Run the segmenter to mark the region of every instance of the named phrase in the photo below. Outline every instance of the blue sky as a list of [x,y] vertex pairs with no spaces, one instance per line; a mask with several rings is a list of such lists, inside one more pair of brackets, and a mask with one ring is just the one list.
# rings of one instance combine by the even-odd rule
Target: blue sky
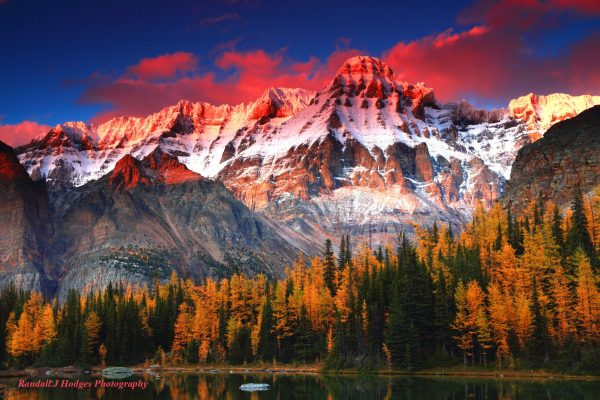
[[[0,0],[0,42],[2,58],[0,65],[0,125],[15,125],[27,120],[47,126],[69,120],[98,121],[120,113],[142,113],[154,111],[180,94],[195,100],[224,101],[246,101],[269,84],[268,79],[255,79],[257,55],[263,55],[277,64],[270,73],[276,75],[275,83],[303,83],[316,89],[321,83],[321,77],[334,72],[330,63],[345,54],[362,53],[385,58],[404,78],[436,83],[436,95],[444,100],[467,98],[482,106],[504,105],[510,96],[536,90],[582,92],[587,90],[581,79],[591,82],[588,89],[597,93],[598,76],[583,64],[586,53],[600,52],[598,41],[600,7],[589,1],[574,1],[570,8],[557,1],[524,1],[530,5],[523,8],[510,1],[489,2],[453,1],[404,2],[328,1],[279,2],[265,1],[130,1],[66,1]],[[194,65],[167,75],[147,80],[130,72],[140,61],[178,52],[188,54]],[[477,62],[491,63],[488,76],[480,77],[457,57],[471,57]],[[140,101],[127,93],[142,88],[141,96],[156,96],[156,100],[139,107],[128,107],[127,102]],[[497,87],[481,80],[509,79],[520,71],[525,74]],[[553,72],[538,78],[532,65]],[[217,96],[218,90],[244,93],[237,98],[232,94]],[[226,62],[226,53],[247,58]],[[312,63],[302,72],[292,76],[302,63]],[[475,27],[483,27],[482,34],[468,34]],[[571,74],[582,74],[577,83]],[[506,71],[494,65],[506,63]],[[437,74],[448,66],[449,73]],[[546,83],[556,77],[557,84]],[[440,54],[440,43],[446,49]]]

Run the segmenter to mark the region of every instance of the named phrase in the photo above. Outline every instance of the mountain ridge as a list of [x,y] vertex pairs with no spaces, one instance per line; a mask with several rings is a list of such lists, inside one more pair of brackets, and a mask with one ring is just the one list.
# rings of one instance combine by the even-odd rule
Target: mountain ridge
[[25,289],[37,290],[64,300],[69,289],[100,290],[110,282],[125,282],[150,285],[153,279],[166,280],[172,272],[198,280],[208,277],[220,277],[242,272],[251,275],[261,273],[270,276],[282,276],[285,265],[290,265],[305,250],[315,245],[247,208],[221,182],[209,180],[188,169],[174,157],[157,148],[140,161],[129,154],[120,159],[111,173],[73,189],[47,192],[45,182],[31,180],[9,146],[0,143],[0,171],[22,170],[14,175],[3,174],[0,185],[0,287],[12,283]]
[[344,62],[330,82],[317,92],[270,88],[256,101],[236,106],[181,101],[147,117],[114,118],[96,129],[77,122],[59,125],[39,140],[18,148],[19,159],[34,180],[45,179],[51,187],[76,187],[110,173],[126,154],[140,160],[157,149],[174,157],[190,170],[208,179],[220,181],[251,209],[261,212],[277,222],[287,223],[309,236],[316,231],[329,235],[374,224],[381,230],[387,229],[388,222],[400,229],[418,215],[427,223],[437,220],[460,224],[465,221],[476,204],[481,201],[490,204],[502,194],[515,156],[521,147],[538,139],[549,126],[600,100],[600,96],[576,97],[560,94],[546,96],[528,95],[512,100],[506,109],[486,111],[477,109],[466,102],[440,104],[435,98],[434,91],[421,83],[413,84],[397,81],[392,69],[376,57],[356,56]]

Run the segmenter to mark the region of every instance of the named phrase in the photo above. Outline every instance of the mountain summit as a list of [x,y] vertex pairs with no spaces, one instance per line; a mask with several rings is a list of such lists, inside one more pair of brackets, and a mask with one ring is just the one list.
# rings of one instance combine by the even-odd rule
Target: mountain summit
[[215,105],[183,101],[145,117],[118,117],[96,127],[80,123],[63,123],[38,139],[17,149],[19,160],[34,180],[45,180],[51,189],[78,187],[110,173],[124,157],[141,160],[158,151],[180,164],[178,176],[188,178],[192,172],[207,179],[220,181],[250,208],[309,237],[330,235],[342,231],[357,235],[370,233],[374,229],[381,233],[405,229],[412,222],[430,223],[436,219],[461,224],[479,202],[492,203],[502,192],[516,154],[521,147],[538,139],[554,123],[579,113],[600,101],[598,96],[576,97],[560,94],[545,96],[530,95],[511,101],[506,110],[479,110],[465,102],[442,104],[435,99],[434,91],[421,83],[399,82],[388,64],[374,57],[358,56],[344,62],[330,82],[316,93],[300,89],[268,88],[257,101],[236,105]]

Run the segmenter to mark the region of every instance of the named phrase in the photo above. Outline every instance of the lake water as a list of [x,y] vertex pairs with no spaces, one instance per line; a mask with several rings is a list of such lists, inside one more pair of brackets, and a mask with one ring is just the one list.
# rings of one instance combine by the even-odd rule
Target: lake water
[[[432,378],[410,377],[317,375],[287,374],[262,374],[252,375],[216,373],[218,374],[166,374],[160,379],[149,377],[133,377],[131,381],[142,379],[149,385],[144,389],[91,388],[93,389],[56,388],[17,389],[18,380],[5,381],[1,383],[10,387],[0,388],[0,399],[21,400],[130,399],[181,399],[226,400],[249,399],[255,400],[262,399],[292,400],[297,399],[355,400],[374,399],[424,399],[449,400],[472,399],[476,400],[577,399],[600,399],[600,381],[521,380],[511,380],[506,378],[492,379]],[[271,388],[267,391],[249,393],[241,391],[238,387],[245,383],[268,383]],[[96,384],[92,379],[89,384]]]

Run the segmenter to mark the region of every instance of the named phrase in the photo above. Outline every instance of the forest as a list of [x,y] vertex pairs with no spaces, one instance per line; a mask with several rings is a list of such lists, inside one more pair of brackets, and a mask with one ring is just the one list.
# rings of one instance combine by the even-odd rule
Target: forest
[[428,228],[416,227],[413,240],[402,234],[394,242],[373,249],[342,234],[337,251],[327,239],[320,256],[307,261],[301,257],[286,269],[285,279],[238,275],[219,280],[208,279],[200,283],[173,274],[169,281],[141,287],[114,283],[101,292],[79,293],[71,291],[63,303],[9,286],[0,291],[0,367],[52,366],[73,364],[98,365],[157,363],[162,365],[272,363],[320,363],[325,369],[365,368],[413,370],[450,365],[505,368],[546,368],[567,371],[598,371],[600,367],[600,297],[599,286],[600,212],[600,189],[586,195],[576,187],[569,210],[563,210],[541,197],[517,214],[498,203],[488,210],[479,205],[469,223],[459,229],[439,222]]

